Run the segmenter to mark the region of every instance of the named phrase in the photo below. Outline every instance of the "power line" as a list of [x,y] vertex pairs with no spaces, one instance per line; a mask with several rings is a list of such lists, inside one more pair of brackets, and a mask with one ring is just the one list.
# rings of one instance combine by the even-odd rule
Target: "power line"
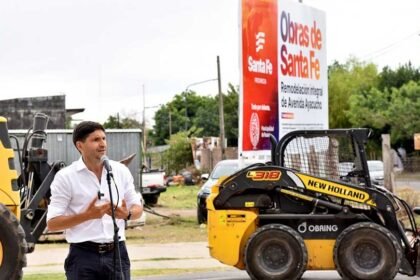
[[383,55],[389,52],[395,48],[396,46],[405,41],[409,39],[414,36],[420,35],[420,31],[417,31],[413,33],[396,41],[380,49],[370,53],[364,56],[362,60],[371,60],[378,57]]

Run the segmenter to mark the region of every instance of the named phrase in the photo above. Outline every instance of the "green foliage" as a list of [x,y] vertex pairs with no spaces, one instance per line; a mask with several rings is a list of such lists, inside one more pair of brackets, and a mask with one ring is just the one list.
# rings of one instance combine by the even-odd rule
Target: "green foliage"
[[155,124],[153,128],[154,133],[150,135],[155,145],[163,145],[166,139],[170,139],[169,130],[173,134],[187,130],[194,125],[194,120],[196,117],[198,108],[206,107],[206,97],[199,96],[193,91],[187,91],[176,95],[173,100],[160,108],[155,114]]
[[239,129],[239,95],[238,93],[239,89],[234,87],[232,84],[229,84],[227,94],[224,98],[224,109],[225,131],[225,138],[228,139],[228,146],[237,146],[238,142]]
[[142,126],[141,125],[138,121],[133,118],[127,117],[120,118],[119,114],[118,114],[114,116],[109,116],[107,120],[103,125],[105,129],[112,128],[139,128]]
[[[155,124],[150,137],[155,145],[161,145],[165,144],[165,140],[170,138],[169,131],[173,134],[188,130],[192,127],[200,128],[202,130],[195,130],[194,135],[198,137],[209,136],[217,136],[220,134],[219,119],[219,95],[212,97],[199,95],[193,91],[186,91],[176,95],[172,101],[162,106],[155,114]],[[225,135],[227,139],[232,139],[233,143],[237,143],[238,131],[238,120],[239,98],[238,91],[233,85],[229,84],[227,95],[223,94],[225,127]]]
[[420,84],[412,81],[411,81],[398,88],[393,87],[390,91],[387,87],[382,91],[376,88],[372,88],[369,92],[356,94],[350,97],[350,109],[348,112],[349,120],[353,126],[364,127],[370,127],[375,129],[375,134],[378,140],[380,139],[380,134],[387,133],[391,133],[391,143],[396,144],[406,143],[412,138],[414,133],[420,131],[420,122],[418,116],[418,112],[420,112]]
[[411,81],[404,85],[398,89],[393,89],[390,103],[388,108],[386,111],[386,116],[388,117],[391,128],[391,139],[392,143],[397,143],[405,140],[406,139],[412,139],[414,133],[420,132],[420,120],[419,116],[420,108],[420,82],[418,83]]
[[196,209],[197,205],[197,194],[200,188],[199,186],[186,186],[180,185],[182,186],[172,186],[167,189],[167,191],[161,194],[159,200],[159,205],[162,205],[164,207],[168,207],[174,209]]
[[66,279],[64,273],[40,273],[42,274],[36,273],[38,274],[32,274],[24,275],[23,279],[26,280],[62,280]]
[[329,94],[329,128],[345,128],[352,127],[352,123],[349,118],[348,114],[350,110],[350,97],[354,95],[364,94],[377,85],[377,67],[373,64],[365,64],[351,57],[345,64],[339,64],[338,62],[334,62],[329,68],[328,72],[329,76],[328,90]]
[[350,109],[347,114],[352,125],[358,127],[369,127],[379,129],[383,129],[388,123],[388,119],[385,113],[385,109],[389,107],[389,99],[390,93],[386,91],[387,92],[381,92],[376,88],[372,88],[371,90],[365,93],[361,93],[352,95],[349,99],[350,105]]
[[170,147],[164,154],[164,160],[167,164],[167,174],[173,173],[178,174],[180,170],[192,164],[193,160],[191,147],[190,140],[188,137],[188,132],[183,131],[172,135],[171,136],[167,143]]
[[207,136],[212,136],[219,135],[219,122],[218,107],[218,103],[214,100],[216,99],[208,97],[204,99],[201,107],[197,108],[196,116],[193,120],[194,126],[203,128],[201,135],[197,135],[198,137]]
[[388,66],[384,67],[382,71],[379,76],[379,80],[378,89],[382,91],[393,88],[399,88],[410,81],[420,81],[420,69],[415,69],[410,62],[399,67],[395,70],[390,69]]

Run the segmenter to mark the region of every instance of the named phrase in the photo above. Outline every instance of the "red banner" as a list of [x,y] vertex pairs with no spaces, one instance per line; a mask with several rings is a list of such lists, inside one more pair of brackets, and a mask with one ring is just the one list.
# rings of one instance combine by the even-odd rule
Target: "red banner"
[[242,127],[242,151],[265,150],[269,150],[271,146],[270,144],[269,135],[272,134],[277,138],[279,134],[278,103],[278,87],[277,46],[278,42],[277,35],[277,1],[269,0],[242,0],[242,64],[243,82]]

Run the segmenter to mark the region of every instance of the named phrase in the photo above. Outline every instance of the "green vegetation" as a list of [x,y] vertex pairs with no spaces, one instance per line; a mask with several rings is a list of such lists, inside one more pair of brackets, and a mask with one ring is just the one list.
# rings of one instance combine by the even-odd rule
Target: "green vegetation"
[[[155,146],[165,144],[165,140],[170,139],[169,133],[175,134],[181,131],[187,131],[192,127],[196,127],[195,136],[201,137],[204,136],[215,136],[219,135],[219,127],[218,122],[219,110],[218,112],[219,95],[213,97],[207,96],[201,96],[194,91],[188,90],[175,95],[171,101],[161,107],[154,115],[155,123],[152,131],[149,136]],[[228,142],[235,141],[238,137],[238,88],[230,84],[226,93],[223,94],[225,122],[225,126],[226,138]]]
[[169,140],[166,141],[169,146],[170,146],[169,150],[164,153],[164,160],[167,164],[167,168],[166,172],[169,174],[173,173],[178,174],[184,168],[190,166],[193,162],[193,157],[192,157],[190,140],[188,137],[188,132],[178,132],[178,133],[171,135]]
[[395,71],[385,66],[379,74],[376,65],[364,63],[352,58],[344,64],[336,62],[329,66],[329,112],[330,128],[363,127],[373,128],[373,138],[376,142],[379,150],[381,141],[381,134],[391,134],[392,145],[403,146],[409,152],[413,152],[412,135],[420,130],[420,122],[417,117],[420,107],[420,70],[413,67],[410,63],[400,66]]
[[201,227],[197,224],[197,220],[195,216],[184,218],[175,215],[171,215],[169,219],[159,217],[149,214],[147,217],[146,225],[139,230],[137,229],[133,229],[127,230],[126,234],[128,242],[134,244],[166,243],[181,242],[190,242],[207,241],[207,229]]
[[201,227],[197,224],[196,211],[196,200],[199,186],[170,186],[165,192],[160,195],[158,207],[152,209],[158,213],[164,215],[170,218],[164,218],[153,214],[147,213],[146,225],[140,229],[131,229],[127,231],[127,241],[139,244],[156,243],[184,242],[193,241],[207,241],[207,229]]
[[43,273],[41,274],[33,274],[25,275],[23,276],[23,280],[65,280],[66,278],[64,274],[62,273]]
[[[367,127],[373,130],[372,141],[368,145],[369,154],[373,158],[380,158],[381,134],[390,134],[392,145],[396,148],[402,146],[410,154],[414,151],[413,134],[420,132],[420,122],[417,117],[420,110],[420,68],[415,68],[410,62],[400,66],[396,69],[385,67],[380,71],[375,64],[363,62],[355,58],[350,58],[344,63],[335,62],[328,66],[329,128]],[[219,114],[219,96],[204,96],[192,90],[188,90],[175,94],[171,101],[161,106],[154,116],[155,124],[153,128],[147,131],[147,147],[168,144],[171,148],[159,158],[161,162],[156,166],[165,166],[167,174],[177,173],[181,170],[192,165],[192,159],[190,137],[219,136],[218,118]],[[227,90],[223,95],[225,126],[225,136],[227,140],[228,146],[237,146],[238,136],[238,118],[239,100],[238,87],[230,84]],[[140,127],[139,123],[134,118],[117,116],[110,116],[104,124],[106,128],[119,128]]]
[[197,204],[197,194],[200,188],[199,186],[172,186],[167,188],[167,192],[161,193],[159,200],[159,205],[173,209],[195,209]]
[[[202,269],[195,269],[191,268],[185,269],[139,269],[131,271],[131,276],[141,276],[164,275],[172,275],[197,272],[206,271],[224,270],[218,267],[209,269],[208,268]],[[61,273],[45,273],[41,274],[36,274],[25,275],[22,280],[66,280],[65,276]]]
[[124,117],[120,118],[120,116],[118,112],[115,116],[109,116],[107,120],[103,125],[105,129],[112,128],[139,128],[142,126],[141,125],[138,121],[133,118],[128,117]]

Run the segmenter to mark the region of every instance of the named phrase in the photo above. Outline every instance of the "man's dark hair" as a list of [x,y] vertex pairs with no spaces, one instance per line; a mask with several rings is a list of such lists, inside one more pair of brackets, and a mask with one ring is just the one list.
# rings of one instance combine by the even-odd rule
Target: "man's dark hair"
[[73,131],[73,142],[76,147],[76,141],[85,141],[89,134],[97,130],[101,130],[105,132],[105,130],[103,126],[99,123],[90,121],[83,121],[76,126]]

